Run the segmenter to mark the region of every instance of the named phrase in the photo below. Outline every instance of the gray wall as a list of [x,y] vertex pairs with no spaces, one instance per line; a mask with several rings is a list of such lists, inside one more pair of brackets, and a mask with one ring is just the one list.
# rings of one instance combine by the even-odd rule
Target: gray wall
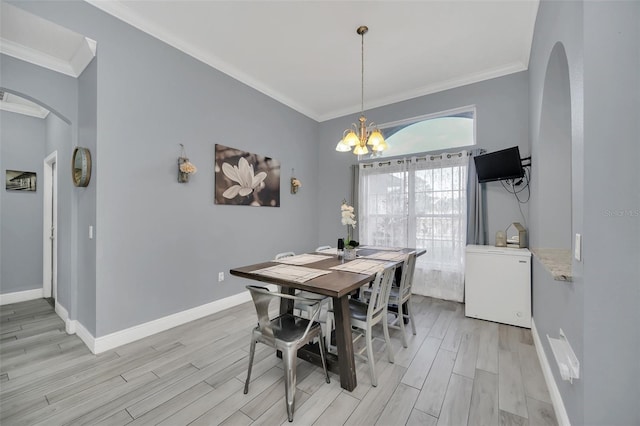
[[[640,112],[640,2],[558,2],[546,1],[541,3],[537,20],[530,63],[531,134],[534,162],[539,159],[542,98],[547,63],[555,44],[560,42],[566,52],[571,96],[572,234],[582,233],[582,261],[573,261],[573,283],[554,282],[546,270],[536,261],[533,270],[533,315],[540,336],[557,336],[559,327],[564,330],[581,363],[581,378],[572,385],[561,380],[547,342],[543,338],[543,345],[572,424],[600,424],[619,425],[640,424],[640,409],[637,402],[640,395],[640,312],[639,271],[640,199],[637,185],[640,180],[637,166],[640,156],[638,141]],[[543,187],[533,187],[531,215],[539,219],[541,210],[555,207],[541,204]],[[541,220],[532,225],[533,244],[542,242],[547,223]],[[542,174],[551,166],[542,162],[539,167]]]
[[584,120],[584,243],[584,358],[586,387],[584,396],[585,422],[592,424],[640,424],[640,261],[640,174],[638,165],[640,161],[640,2],[584,2],[584,79],[585,97]]
[[[42,195],[44,146],[45,140],[45,125],[42,119],[0,110],[0,169],[2,184],[0,191],[0,214],[1,218],[0,229],[1,258],[0,263],[0,281],[2,294],[42,288],[43,269],[42,264],[43,242],[43,200]],[[26,191],[6,191],[5,186],[5,173],[6,169],[13,170],[37,172],[37,188],[36,192]]]
[[[449,90],[390,105],[364,112],[368,119],[380,124],[443,111],[469,105],[476,105],[476,147],[485,149],[489,152],[517,145],[523,158],[529,155],[528,132],[528,82],[527,71],[506,76]],[[318,150],[318,155],[321,171],[319,177],[320,186],[318,199],[322,201],[319,206],[318,242],[333,244],[346,232],[340,222],[339,207],[343,198],[350,199],[350,176],[349,165],[357,163],[357,158],[354,154],[336,152],[335,147],[343,132],[352,122],[357,120],[358,114],[321,123]],[[487,216],[487,236],[490,244],[494,243],[496,230],[504,230],[513,222],[527,223],[528,205],[521,206],[526,219],[523,219],[514,196],[506,191],[498,181],[485,184]]]
[[86,68],[78,79],[78,145],[89,149],[92,154],[92,173],[89,187],[74,187],[76,208],[71,210],[77,212],[76,233],[73,237],[73,242],[77,245],[77,249],[72,251],[77,257],[77,291],[71,297],[76,298],[78,318],[95,337],[97,320],[96,315],[96,239],[89,239],[89,227],[96,225],[96,209],[97,189],[99,181],[99,151],[97,147],[96,131],[97,121],[97,65],[98,59],[94,59]]
[[[572,140],[571,183],[572,227],[570,233],[579,232],[584,234],[582,210],[576,206],[583,205],[583,114],[584,98],[582,81],[583,77],[582,2],[542,2],[538,12],[529,67],[531,104],[530,115],[531,146],[533,166],[532,196],[530,210],[532,221],[530,242],[532,247],[568,248],[563,240],[554,239],[551,231],[557,229],[553,213],[559,209],[557,205],[544,203],[558,193],[551,180],[541,180],[547,174],[556,175],[557,170],[549,155],[551,141],[540,140],[544,87],[549,60],[554,47],[564,51],[567,57],[566,63],[568,68],[571,117],[570,122]],[[584,288],[582,263],[574,262],[572,283],[556,281],[534,257],[532,273],[532,292],[533,318],[571,422],[575,424],[583,424],[584,380],[575,381],[573,385],[561,380],[545,335],[557,337],[561,327],[579,359],[583,361],[583,336]],[[545,107],[552,109],[553,103]],[[560,208],[567,209],[563,203]],[[546,187],[539,186],[546,182]]]

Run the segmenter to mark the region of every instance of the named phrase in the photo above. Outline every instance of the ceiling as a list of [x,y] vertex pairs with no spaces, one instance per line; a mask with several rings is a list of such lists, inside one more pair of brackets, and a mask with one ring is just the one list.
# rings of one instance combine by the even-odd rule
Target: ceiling
[[[370,31],[365,35],[364,108],[368,109],[520,71],[527,70],[538,0],[356,1],[269,1],[109,0],[85,0],[95,6],[177,48],[317,121],[321,121],[361,111],[361,37],[355,33],[358,26],[367,25]],[[31,33],[43,34],[38,22],[29,21],[22,24],[22,32],[15,32],[13,44],[33,44]],[[68,39],[56,33],[54,46],[52,34],[47,37],[50,52],[60,51]],[[84,41],[87,47],[80,46],[80,50],[95,50],[90,41]],[[3,12],[2,45],[6,44]],[[61,56],[73,56],[68,49]]]

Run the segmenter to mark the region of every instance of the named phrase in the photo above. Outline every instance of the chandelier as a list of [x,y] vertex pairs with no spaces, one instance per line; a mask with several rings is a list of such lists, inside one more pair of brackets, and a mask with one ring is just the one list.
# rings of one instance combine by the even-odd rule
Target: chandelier
[[368,26],[361,26],[357,28],[357,34],[361,36],[361,115],[359,118],[359,125],[352,123],[352,127],[344,131],[342,139],[338,143],[335,151],[346,152],[352,151],[356,155],[363,155],[369,153],[368,144],[373,152],[380,152],[387,148],[387,145],[382,134],[373,122],[367,126],[366,122],[367,120],[364,114],[364,35],[368,30]]

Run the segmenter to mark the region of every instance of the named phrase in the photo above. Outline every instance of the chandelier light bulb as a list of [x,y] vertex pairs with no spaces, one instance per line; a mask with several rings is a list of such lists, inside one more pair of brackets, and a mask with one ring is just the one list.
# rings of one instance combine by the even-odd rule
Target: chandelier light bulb
[[376,129],[370,135],[367,143],[368,145],[372,145],[373,147],[377,147],[379,144],[384,143],[384,139],[380,131]]
[[352,147],[358,145],[360,142],[359,138],[353,130],[349,130],[347,134],[344,139],[344,143]]
[[365,146],[367,145],[358,145],[354,148],[353,153],[356,155],[364,155],[368,153],[369,152],[367,147]]
[[345,143],[344,139],[339,141],[336,147],[336,151],[341,152],[349,152],[351,151],[351,147],[347,144]]

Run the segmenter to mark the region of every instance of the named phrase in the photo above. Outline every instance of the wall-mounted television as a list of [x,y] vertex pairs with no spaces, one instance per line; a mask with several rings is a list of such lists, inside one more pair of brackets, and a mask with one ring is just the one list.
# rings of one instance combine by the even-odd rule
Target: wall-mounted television
[[520,178],[524,176],[524,171],[522,165],[518,146],[514,146],[506,149],[474,157],[478,180],[479,183],[501,180]]

